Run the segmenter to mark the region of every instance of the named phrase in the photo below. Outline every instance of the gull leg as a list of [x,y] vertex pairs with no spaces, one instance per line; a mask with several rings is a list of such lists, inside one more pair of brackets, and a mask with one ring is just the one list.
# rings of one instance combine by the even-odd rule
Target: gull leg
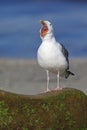
[[60,74],[58,70],[57,79],[57,87],[53,90],[57,91],[55,90],[62,90],[62,88],[60,86]]
[[47,88],[45,92],[50,92],[51,90],[49,88],[49,72],[50,71],[46,70],[47,78]]

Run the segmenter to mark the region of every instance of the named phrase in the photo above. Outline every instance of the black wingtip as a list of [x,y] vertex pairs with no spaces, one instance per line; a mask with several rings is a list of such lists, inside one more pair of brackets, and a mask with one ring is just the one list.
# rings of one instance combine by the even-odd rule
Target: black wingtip
[[70,75],[74,76],[75,74],[69,71],[66,71],[65,79],[66,78],[70,77],[68,76]]
[[74,76],[75,74],[69,71],[70,74]]

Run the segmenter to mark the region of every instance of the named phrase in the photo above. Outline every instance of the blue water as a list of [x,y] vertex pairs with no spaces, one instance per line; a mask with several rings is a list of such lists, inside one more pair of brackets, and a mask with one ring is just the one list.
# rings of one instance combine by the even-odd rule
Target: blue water
[[17,1],[9,1],[11,0],[2,3],[2,1],[0,0],[0,57],[3,58],[36,58],[36,53],[39,46],[41,42],[41,40],[39,36],[39,30],[41,26],[39,22],[40,19],[48,20],[51,21],[54,27],[54,31],[56,39],[60,42],[63,43],[68,50],[71,57],[86,57],[87,55],[87,3],[85,2],[66,2],[49,2],[43,1],[45,2],[36,1],[38,2],[28,2],[28,0],[22,1],[23,2]]

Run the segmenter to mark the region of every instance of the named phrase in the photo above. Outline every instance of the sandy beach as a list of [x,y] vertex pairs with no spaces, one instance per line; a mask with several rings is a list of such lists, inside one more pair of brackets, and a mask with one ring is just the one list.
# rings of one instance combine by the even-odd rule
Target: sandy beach
[[[36,60],[24,59],[0,59],[0,89],[16,93],[21,94],[33,95],[36,94],[43,92],[46,88],[46,74],[44,70],[38,64]],[[85,58],[81,58],[75,59],[75,58],[70,60],[70,70],[75,73],[75,76],[71,76],[67,79],[61,78],[61,86],[64,87],[76,88],[81,90],[87,94],[87,59]],[[50,88],[53,89],[56,87],[56,75],[50,73]]]

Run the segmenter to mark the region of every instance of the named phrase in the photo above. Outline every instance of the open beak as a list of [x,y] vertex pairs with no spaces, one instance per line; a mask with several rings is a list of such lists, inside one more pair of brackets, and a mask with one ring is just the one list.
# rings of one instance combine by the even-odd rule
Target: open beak
[[40,22],[43,26],[46,25],[44,21],[45,20],[40,20]]
[[41,32],[40,33],[41,37],[43,37],[47,34],[48,30],[48,28],[44,20],[40,20],[40,22],[42,25]]

